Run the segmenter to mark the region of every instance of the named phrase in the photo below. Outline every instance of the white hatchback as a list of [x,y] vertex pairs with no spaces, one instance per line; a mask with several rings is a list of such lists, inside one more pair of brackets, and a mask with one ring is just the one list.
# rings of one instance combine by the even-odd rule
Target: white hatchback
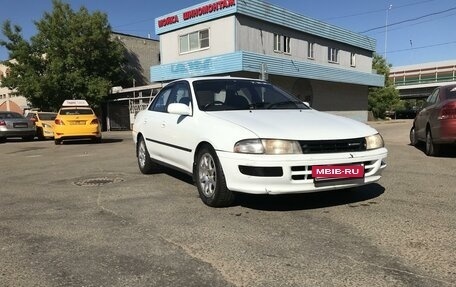
[[146,109],[136,115],[132,133],[140,171],[146,174],[158,172],[161,166],[167,166],[192,175],[204,204],[215,207],[226,206],[233,204],[236,192],[259,194],[276,194],[301,193],[354,187],[378,181],[386,164],[387,151],[381,136],[375,129],[357,121],[317,111],[275,86],[261,80],[229,77],[209,77],[178,80],[165,86]]

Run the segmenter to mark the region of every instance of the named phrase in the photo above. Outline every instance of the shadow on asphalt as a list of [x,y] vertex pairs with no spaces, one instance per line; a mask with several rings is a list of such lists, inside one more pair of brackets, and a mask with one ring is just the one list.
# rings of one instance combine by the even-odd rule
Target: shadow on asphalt
[[[436,157],[441,158],[456,158],[456,145],[448,145],[446,146],[441,146],[440,154]],[[416,146],[412,146],[411,144],[407,144],[410,146],[415,148],[425,154],[425,147],[424,143],[421,143]]]
[[124,140],[120,138],[103,138],[101,142],[99,143],[92,143],[91,140],[82,139],[80,140],[65,140],[63,141],[63,145],[69,145],[88,144],[107,144],[121,142]]
[[[368,206],[378,203],[373,200],[384,193],[385,188],[377,183],[374,183],[359,187],[347,189],[328,191],[308,193],[285,195],[256,195],[241,193],[237,193],[236,198],[235,206],[241,206],[247,208],[266,211],[286,211],[299,210],[316,209],[342,205],[350,205],[358,203]],[[182,181],[194,186],[196,193],[198,188],[195,186],[191,176],[168,168],[163,168],[162,172],[174,178]]]
[[252,209],[267,211],[288,211],[299,210],[316,209],[342,205],[360,203],[367,206],[378,203],[373,200],[383,194],[385,190],[381,185],[375,183],[364,186],[355,188],[320,192],[288,195],[261,195],[239,194],[238,193],[236,205]]

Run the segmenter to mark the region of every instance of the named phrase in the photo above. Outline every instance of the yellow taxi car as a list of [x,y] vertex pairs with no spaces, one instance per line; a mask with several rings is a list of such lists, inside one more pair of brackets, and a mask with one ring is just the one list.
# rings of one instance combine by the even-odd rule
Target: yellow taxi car
[[54,121],[56,117],[57,113],[53,112],[31,111],[27,114],[26,118],[30,120],[35,123],[36,129],[36,134],[38,138],[38,139],[42,140],[46,139],[50,139],[54,137]]
[[94,142],[97,143],[101,142],[102,138],[101,126],[93,110],[85,100],[65,100],[54,121],[54,140],[56,145],[61,144],[63,140],[82,139],[90,139]]

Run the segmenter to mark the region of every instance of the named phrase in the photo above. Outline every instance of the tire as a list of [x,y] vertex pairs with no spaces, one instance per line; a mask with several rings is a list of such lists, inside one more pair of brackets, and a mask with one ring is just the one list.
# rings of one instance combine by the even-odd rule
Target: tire
[[440,147],[439,145],[434,143],[430,129],[428,129],[426,133],[426,137],[425,150],[426,155],[431,156],[438,156],[440,151]]
[[0,143],[5,143],[7,139],[6,137],[0,137]]
[[224,174],[221,165],[215,152],[211,147],[205,146],[198,152],[195,170],[195,180],[201,200],[207,205],[213,207],[224,207],[232,205],[235,199],[235,194],[227,188]]
[[143,137],[138,138],[137,149],[137,155],[138,165],[141,172],[141,173],[146,174],[151,174],[156,173],[160,171],[160,167],[157,163],[153,162],[147,149],[147,147],[145,141]]
[[45,140],[45,135],[44,137],[43,129],[41,128],[37,128],[37,136],[38,140]]
[[415,127],[412,127],[410,131],[410,135],[409,136],[410,140],[410,144],[413,146],[417,146],[418,144],[418,142],[416,134]]
[[22,137],[23,141],[33,141],[33,140],[35,136],[26,136]]
[[60,145],[62,143],[62,139],[55,139],[54,141],[55,145]]

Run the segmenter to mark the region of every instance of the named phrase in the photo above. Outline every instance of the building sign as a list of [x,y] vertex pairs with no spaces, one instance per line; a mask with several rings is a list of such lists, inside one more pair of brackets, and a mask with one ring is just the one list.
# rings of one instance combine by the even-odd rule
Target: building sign
[[184,63],[172,64],[171,67],[171,73],[175,74],[178,73],[182,73],[191,74],[197,72],[206,72],[210,71],[212,62],[212,61],[209,57],[209,59],[191,61]]
[[213,13],[236,5],[236,0],[220,0],[213,3],[203,5],[197,8],[194,8],[183,12],[182,15],[172,15],[162,19],[158,20],[158,27],[161,28],[174,24],[179,23],[179,19],[184,20],[184,21],[199,17],[204,15]]
[[167,26],[171,24],[173,24],[179,22],[178,16],[176,15],[172,16],[170,16],[166,18],[159,20],[158,19],[158,24],[159,28]]
[[236,4],[235,0],[222,0],[214,3],[208,4],[205,5],[198,8],[192,9],[183,13],[183,18],[184,20],[188,20],[194,18],[217,11],[230,7],[235,6]]

